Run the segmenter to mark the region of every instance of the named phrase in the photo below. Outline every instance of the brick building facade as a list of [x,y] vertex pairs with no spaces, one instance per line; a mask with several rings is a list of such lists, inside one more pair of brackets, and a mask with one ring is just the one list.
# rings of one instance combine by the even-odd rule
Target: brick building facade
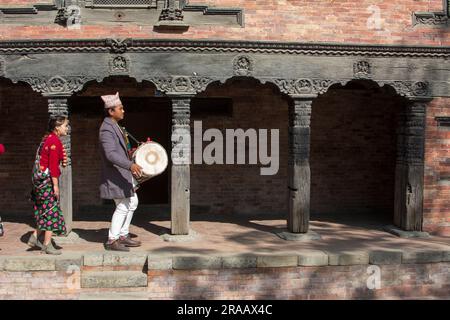
[[[97,135],[102,116],[99,95],[120,91],[126,108],[127,127],[141,138],[149,136],[171,150],[170,129],[180,127],[193,129],[194,121],[202,120],[203,128],[279,129],[279,172],[272,176],[259,175],[260,165],[213,165],[169,166],[166,174],[150,182],[140,196],[143,203],[172,205],[173,233],[186,234],[192,206],[203,206],[212,214],[279,214],[287,217],[290,232],[307,232],[309,217],[331,216],[337,220],[342,215],[370,217],[380,222],[393,223],[406,230],[422,230],[441,235],[450,235],[449,193],[450,183],[448,149],[450,134],[448,123],[450,36],[448,26],[449,2],[440,0],[364,1],[325,0],[243,1],[147,1],[147,8],[132,1],[80,1],[71,3],[81,7],[80,16],[68,11],[69,1],[39,6],[33,1],[0,0],[0,143],[4,143],[8,152],[0,158],[0,214],[30,215],[30,205],[27,201],[32,161],[49,113],[70,113],[72,129],[70,139],[72,164],[65,176],[72,189],[65,197],[66,212],[73,206],[74,219],[83,205],[102,205],[98,192],[99,166]],[[73,28],[67,21],[81,17],[81,28]]]

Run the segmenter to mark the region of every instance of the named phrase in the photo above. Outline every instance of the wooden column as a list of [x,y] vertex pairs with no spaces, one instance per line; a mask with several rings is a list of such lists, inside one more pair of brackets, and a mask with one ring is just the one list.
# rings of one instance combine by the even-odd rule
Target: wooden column
[[296,233],[308,233],[310,214],[310,182],[311,184],[309,159],[310,153],[310,124],[312,100],[315,97],[293,97],[293,104],[289,106],[289,145],[288,168],[288,180],[289,196],[288,203],[289,213],[287,223],[289,232]]
[[[71,155],[71,131],[69,125],[69,131],[67,136],[61,137],[62,142],[67,153],[68,163],[66,167],[61,169],[60,184],[60,204],[66,224],[67,234],[71,232],[73,224],[72,194],[72,178]],[[49,113],[50,117],[62,115],[63,116],[69,116],[69,109],[67,101],[67,97],[60,97],[48,96]]]
[[394,224],[402,229],[406,231],[421,231],[423,219],[423,198],[424,176],[424,152],[426,105],[426,100],[412,100],[408,106],[399,115],[397,131],[397,152],[395,178]]
[[190,125],[190,105],[191,97],[181,96],[172,96],[172,148],[171,157],[172,161],[171,176],[171,233],[174,235],[189,235],[190,211],[190,150],[191,146]]

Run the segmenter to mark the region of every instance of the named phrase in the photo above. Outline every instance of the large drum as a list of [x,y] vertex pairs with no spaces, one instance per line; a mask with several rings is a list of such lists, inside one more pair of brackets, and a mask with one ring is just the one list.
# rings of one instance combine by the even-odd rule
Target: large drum
[[146,181],[153,177],[158,175],[164,172],[168,165],[168,156],[165,150],[161,145],[157,143],[152,141],[148,141],[140,145],[134,152],[132,156],[133,162],[137,164],[143,168],[142,171],[143,175],[139,178],[136,180],[141,184]]

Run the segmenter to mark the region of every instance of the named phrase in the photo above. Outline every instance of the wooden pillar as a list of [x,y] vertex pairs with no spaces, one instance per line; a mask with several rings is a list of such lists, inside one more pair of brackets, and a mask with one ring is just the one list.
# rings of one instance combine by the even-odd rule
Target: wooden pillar
[[402,229],[406,231],[421,231],[423,219],[423,199],[424,177],[424,150],[426,111],[426,100],[412,100],[403,111],[399,115],[397,130],[397,155],[396,160],[395,183],[394,224]]
[[190,106],[191,96],[178,96],[171,96],[172,104],[172,148],[171,157],[172,161],[171,174],[171,233],[174,235],[189,235],[190,211],[190,153],[191,147],[190,124]]
[[[67,136],[61,137],[62,142],[67,153],[68,161],[67,166],[61,170],[60,182],[60,204],[66,224],[67,234],[71,232],[73,224],[72,195],[72,178],[71,155],[71,131],[69,125],[69,131]],[[50,117],[62,115],[68,117],[69,113],[69,109],[67,101],[67,97],[62,97],[48,96],[48,104]]]
[[315,97],[293,97],[293,104],[289,106],[289,137],[288,176],[288,186],[289,192],[288,205],[289,211],[287,223],[289,232],[296,233],[308,233],[310,214],[310,188],[311,180],[309,159],[310,153],[310,124],[312,100]]

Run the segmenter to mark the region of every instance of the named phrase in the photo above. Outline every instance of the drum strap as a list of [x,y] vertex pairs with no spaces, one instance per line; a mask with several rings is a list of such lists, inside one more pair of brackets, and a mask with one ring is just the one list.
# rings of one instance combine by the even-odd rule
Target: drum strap
[[132,135],[123,127],[122,128],[123,130],[128,137],[129,137],[138,145],[141,143]]
[[[130,143],[124,127],[122,127],[118,125],[120,132],[121,132],[124,139],[125,143],[126,146],[128,151],[131,150],[131,145]],[[129,159],[130,157],[128,153],[127,151],[128,157]]]

